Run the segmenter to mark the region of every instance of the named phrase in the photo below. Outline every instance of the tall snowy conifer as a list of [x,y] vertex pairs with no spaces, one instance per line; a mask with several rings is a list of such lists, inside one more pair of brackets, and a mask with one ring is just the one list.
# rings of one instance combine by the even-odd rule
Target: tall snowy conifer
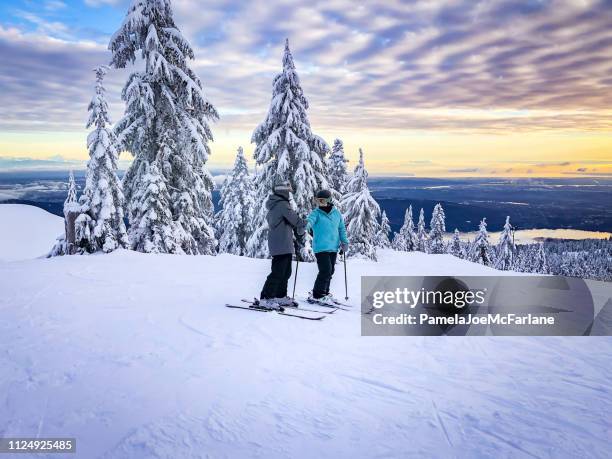
[[78,208],[77,194],[77,190],[73,172],[71,169],[69,173],[67,198],[64,202],[64,215],[69,211],[73,211]]
[[544,274],[548,274],[550,272],[549,267],[547,261],[543,243],[539,243],[536,251],[535,252],[535,258],[532,265],[533,269],[533,272]]
[[103,81],[108,68],[104,65],[94,69],[96,76],[95,93],[88,107],[89,115],[86,127],[94,127],[87,140],[90,158],[87,165],[85,188],[80,199],[82,214],[86,214],[89,218],[82,215],[77,218],[77,225],[79,229],[77,233],[78,246],[86,252],[104,251],[109,252],[119,248],[126,248],[128,244],[123,211],[123,195],[120,182],[117,176],[117,167],[118,153],[114,134],[107,126],[110,122]]
[[[205,166],[210,153],[208,142],[213,139],[208,121],[218,119],[217,112],[204,94],[201,81],[188,64],[194,57],[193,50],[174,22],[170,0],[133,0],[121,27],[111,38],[109,48],[112,53],[112,65],[116,68],[124,68],[141,56],[144,62],[144,70],[131,73],[121,95],[126,104],[125,114],[115,127],[120,145],[134,155],[134,161],[125,175],[123,183],[130,221],[130,242],[133,249],[157,252],[200,254],[213,254],[216,248],[213,226],[212,179]],[[146,190],[147,185],[164,191],[158,194]]]
[[464,258],[465,256],[463,248],[460,239],[460,234],[457,228],[456,230],[455,228],[452,240],[449,246],[449,253],[459,258]]
[[250,227],[255,206],[253,183],[249,174],[247,162],[244,156],[243,149],[239,146],[232,173],[226,179],[221,190],[220,202],[222,209],[217,215],[217,233],[219,237],[219,251],[239,255],[246,255],[246,244],[251,232]]
[[[308,102],[303,93],[288,42],[286,39],[283,61],[283,69],[273,80],[272,98],[266,119],[253,131],[252,142],[256,144],[254,155],[257,165],[261,166],[257,172],[256,194],[258,202],[264,203],[269,195],[276,180],[289,180],[293,188],[293,203],[299,215],[305,215],[313,208],[313,199],[318,189],[329,187],[326,177],[324,156],[329,152],[329,147],[324,140],[312,132],[307,114]],[[268,257],[267,239],[266,208],[262,205],[258,207],[253,226],[254,232],[248,243],[248,252],[251,257]]]
[[339,203],[345,191],[345,187],[349,177],[347,173],[347,165],[348,161],[345,157],[343,146],[343,142],[339,139],[335,139],[331,154],[326,161],[329,183],[335,198]]
[[429,245],[430,252],[436,254],[441,254],[445,252],[445,246],[443,238],[445,232],[446,232],[444,211],[440,203],[437,203],[434,207],[430,224]]
[[406,211],[403,225],[398,233],[395,234],[393,241],[393,249],[400,251],[413,251],[417,249],[418,242],[416,237],[412,213],[412,208],[411,204]]
[[371,195],[367,183],[368,174],[364,164],[364,157],[363,152],[360,148],[360,157],[359,162],[347,186],[347,192],[342,199],[341,206],[345,218],[347,229],[347,235],[350,243],[348,256],[362,256],[371,259],[376,260],[376,234],[378,231],[378,224],[377,220],[380,214],[380,208],[378,204]]
[[496,268],[502,270],[511,270],[514,264],[514,257],[516,249],[513,241],[512,232],[512,227],[510,223],[510,217],[507,216],[505,224],[501,233],[497,249],[497,253]]
[[428,252],[428,247],[429,245],[427,233],[425,227],[425,222],[424,211],[422,207],[420,210],[419,218],[417,226],[417,246],[416,250],[426,253]]
[[389,234],[391,230],[388,217],[383,209],[382,213],[381,220],[378,231],[376,235],[376,246],[382,248],[391,248],[391,243],[389,239]]
[[479,231],[471,247],[470,259],[475,262],[488,266],[493,265],[494,261],[488,234],[487,229],[486,218],[483,218],[479,225]]

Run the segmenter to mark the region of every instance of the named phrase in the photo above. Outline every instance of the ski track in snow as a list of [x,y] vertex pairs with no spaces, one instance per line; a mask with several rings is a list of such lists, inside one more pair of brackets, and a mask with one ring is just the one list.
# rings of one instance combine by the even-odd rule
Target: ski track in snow
[[[0,436],[76,436],[78,458],[293,457],[389,457],[608,458],[612,437],[611,338],[431,337],[360,337],[360,308],[339,312],[315,322],[228,309],[223,304],[254,296],[268,272],[269,261],[224,255],[209,257],[150,255],[121,251],[109,255],[64,257],[0,263]],[[495,274],[492,270],[444,255],[404,254],[383,250],[378,264],[360,260],[349,260],[350,303],[357,305],[362,274]],[[300,265],[297,293],[309,291],[317,270],[314,264]],[[331,289],[343,295],[343,271],[340,265]]]

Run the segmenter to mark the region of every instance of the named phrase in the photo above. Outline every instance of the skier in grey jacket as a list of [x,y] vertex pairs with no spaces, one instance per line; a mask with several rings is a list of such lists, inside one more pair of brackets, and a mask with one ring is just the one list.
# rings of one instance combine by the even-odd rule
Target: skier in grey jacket
[[292,305],[293,300],[287,296],[288,282],[291,276],[292,258],[295,252],[294,233],[299,246],[303,244],[306,222],[290,207],[290,194],[293,190],[289,181],[282,180],[275,183],[273,190],[266,203],[266,207],[268,211],[267,218],[268,228],[268,247],[272,260],[271,271],[266,280],[260,295],[260,305],[280,310],[284,306]]

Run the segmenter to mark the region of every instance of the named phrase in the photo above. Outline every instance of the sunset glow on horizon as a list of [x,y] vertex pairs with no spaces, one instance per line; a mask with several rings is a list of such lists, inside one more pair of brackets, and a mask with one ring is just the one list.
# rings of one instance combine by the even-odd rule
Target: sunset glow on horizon
[[[415,2],[409,6],[399,2],[368,2],[356,7],[342,1],[317,5],[299,1],[262,8],[245,2],[212,2],[205,8],[195,0],[173,1],[177,25],[192,43],[196,59],[192,64],[203,83],[205,92],[220,114],[220,120],[212,125],[214,139],[208,167],[222,169],[232,165],[237,147],[242,146],[253,167],[251,133],[265,117],[270,102],[272,78],[280,70],[284,38],[288,36],[304,92],[310,103],[308,112],[312,129],[331,145],[336,137],[343,140],[351,168],[363,147],[369,174],[431,177],[501,176],[506,177],[612,177],[612,12],[603,1],[481,2]],[[4,57],[0,63],[0,170],[14,170],[26,158],[37,160],[57,159],[83,161],[87,159],[85,119],[93,88],[93,66],[109,62],[108,39],[121,23],[129,2],[125,0],[88,0],[42,1],[9,0],[0,6],[0,48]],[[113,122],[121,117],[124,106],[119,94],[131,69],[109,72],[106,84]]]

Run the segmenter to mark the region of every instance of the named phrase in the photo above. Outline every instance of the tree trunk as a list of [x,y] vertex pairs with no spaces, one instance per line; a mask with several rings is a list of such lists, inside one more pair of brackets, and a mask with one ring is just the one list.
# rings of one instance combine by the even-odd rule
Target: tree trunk
[[65,217],[65,230],[66,250],[66,254],[70,255],[74,254],[76,250],[75,241],[76,237],[75,232],[75,221],[79,214],[79,212],[70,210],[64,213]]

